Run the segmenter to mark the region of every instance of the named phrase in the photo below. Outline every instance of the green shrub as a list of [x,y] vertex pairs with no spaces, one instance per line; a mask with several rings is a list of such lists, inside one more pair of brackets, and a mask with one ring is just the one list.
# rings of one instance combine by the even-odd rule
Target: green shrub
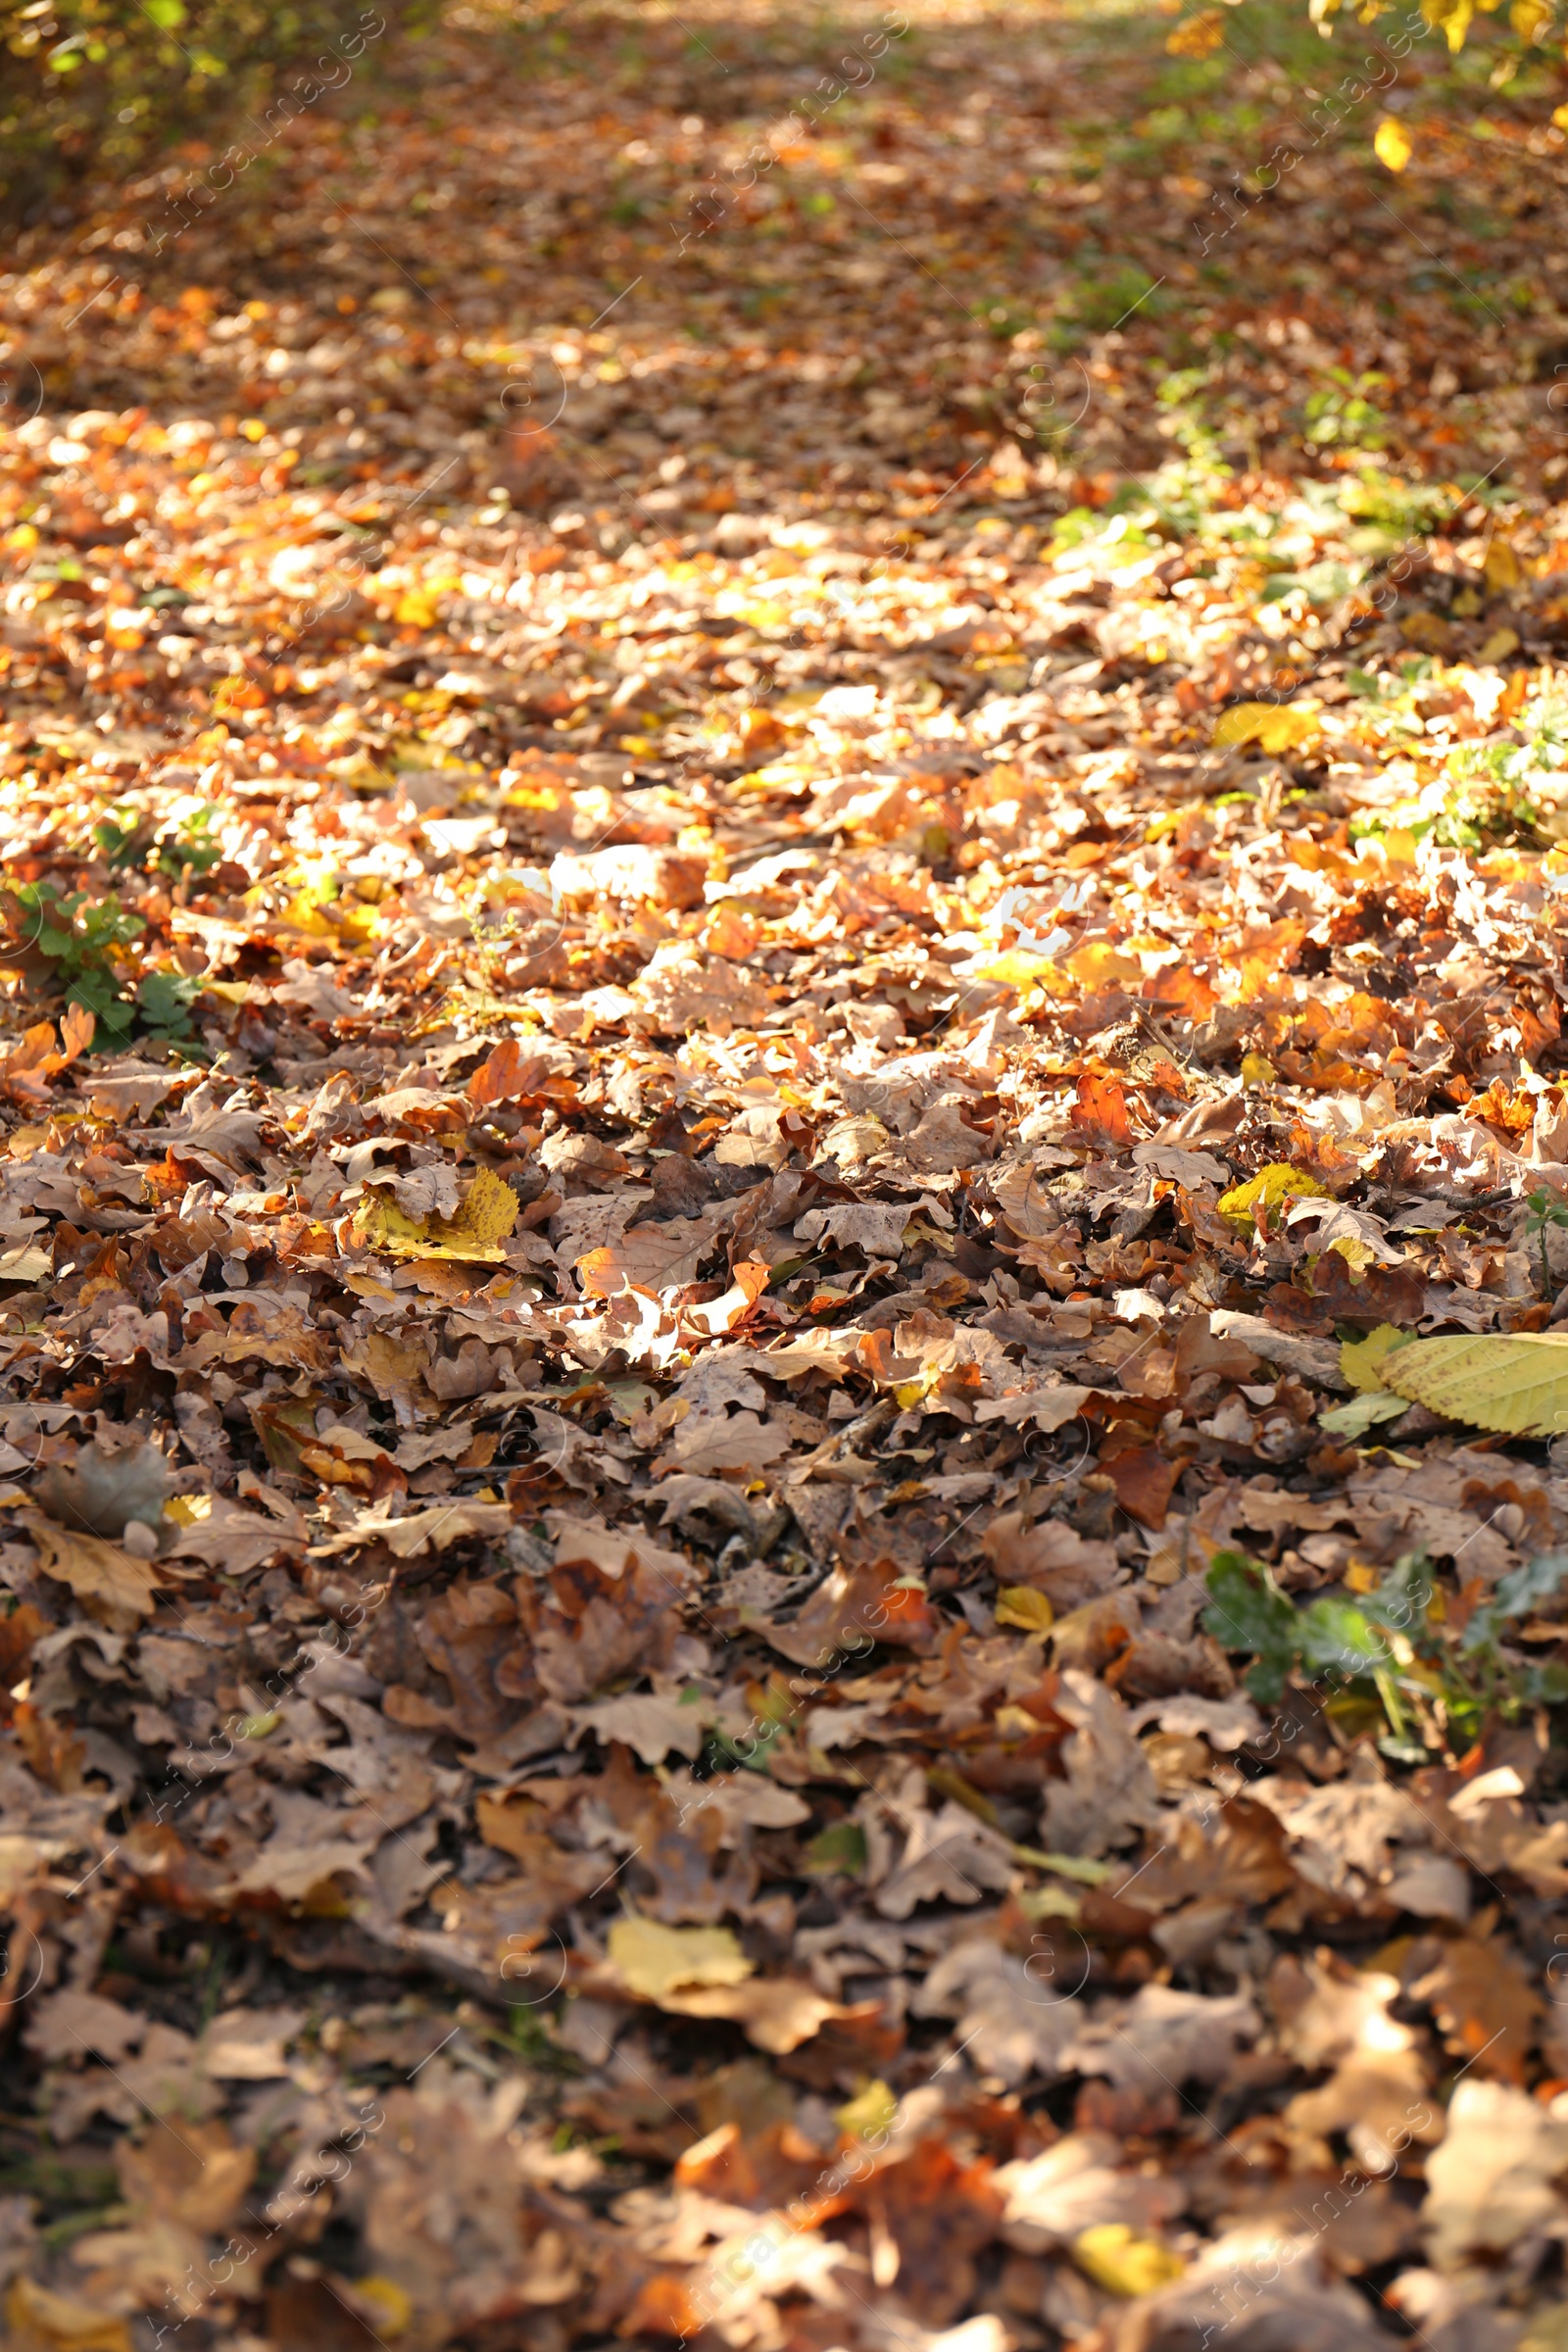
[[51,882],[18,884],[7,896],[8,936],[0,941],[0,961],[20,968],[29,984],[94,1015],[93,1051],[122,1051],[135,1032],[182,1047],[197,1049],[191,1016],[201,983],[177,972],[152,970],[135,982],[134,945],[147,930],[143,919],[123,906],[115,893],[95,902],[79,891],[63,897]]
[[139,167],[174,138],[198,136],[221,149],[229,122],[237,124],[256,153],[293,116],[332,89],[345,87],[394,23],[408,22],[409,6],[388,0],[385,8],[343,0],[0,0],[0,210],[13,219],[33,217],[95,173],[122,174]]

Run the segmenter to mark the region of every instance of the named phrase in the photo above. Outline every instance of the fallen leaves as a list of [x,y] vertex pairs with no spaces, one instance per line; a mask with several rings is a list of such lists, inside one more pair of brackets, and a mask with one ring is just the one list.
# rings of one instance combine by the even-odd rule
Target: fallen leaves
[[1287,753],[1312,741],[1320,731],[1317,710],[1299,706],[1280,706],[1258,703],[1244,703],[1230,707],[1215,723],[1212,741],[1218,746],[1239,746],[1256,743],[1262,751],[1272,754]]
[[1559,2208],[1550,2183],[1568,2159],[1568,2120],[1508,2084],[1470,2080],[1459,2083],[1449,2103],[1445,2140],[1426,2159],[1428,2188],[1422,2216],[1429,2258],[1440,2271],[1456,2271],[1468,2256],[1508,2251],[1528,2232],[1548,2225]]
[[101,2307],[73,2295],[56,2292],[24,2276],[14,2278],[8,2288],[5,2305],[8,2339],[21,2352],[132,2352],[132,2338],[125,2321],[106,2314]]
[[396,1199],[388,1200],[379,1192],[371,1192],[356,1217],[356,1238],[370,1250],[399,1257],[486,1264],[505,1263],[504,1244],[514,1231],[520,1205],[515,1193],[489,1169],[481,1168],[451,1217],[429,1214],[412,1217]]
[[507,1503],[465,1499],[445,1504],[437,1504],[393,1518],[387,1505],[373,1505],[358,1514],[350,1526],[311,1548],[313,1556],[328,1558],[340,1553],[361,1551],[368,1543],[381,1542],[397,1559],[416,1559],[431,1548],[444,1549],[468,1538],[504,1535],[512,1524],[513,1512]]
[[[192,2344],[703,2340],[790,2352],[1013,2352],[1039,2337],[1141,2352],[1235,2325],[1298,2346],[1372,2343],[1387,2308],[1427,2333],[1549,2330],[1563,2204],[1553,1912],[1568,1886],[1554,1713],[1568,1698],[1568,1487],[1553,1451],[1560,1285],[1563,522],[1549,421],[1519,355],[1550,348],[1550,208],[1519,80],[1458,161],[1432,68],[1372,150],[1423,220],[1365,228],[1368,122],[1258,167],[1295,130],[1266,74],[1232,125],[1226,49],[1261,38],[1247,13],[1201,9],[1140,44],[1100,24],[986,31],[891,30],[808,139],[770,140],[807,27],[640,23],[635,69],[592,25],[435,30],[421,72],[483,56],[455,120],[299,118],[263,208],[238,184],[158,255],[117,212],[90,252],[35,222],[0,294],[15,368],[36,352],[42,409],[0,434],[11,952],[0,1065],[0,1883],[16,2036],[0,2230],[10,2339],[113,2352],[174,2316]],[[995,329],[960,346],[903,298],[941,279]],[[742,189],[726,142],[768,136],[772,161]]]

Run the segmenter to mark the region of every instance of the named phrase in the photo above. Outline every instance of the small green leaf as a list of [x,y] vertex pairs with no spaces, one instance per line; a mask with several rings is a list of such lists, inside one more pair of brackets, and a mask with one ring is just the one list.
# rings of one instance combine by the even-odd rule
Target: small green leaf
[[1499,1582],[1490,1599],[1475,1611],[1465,1630],[1460,1645],[1462,1654],[1471,1655],[1496,1644],[1507,1621],[1524,1616],[1537,1605],[1557,1595],[1568,1579],[1568,1552],[1554,1552],[1537,1556]]
[[1525,1668],[1516,1679],[1517,1694],[1525,1704],[1558,1706],[1568,1702],[1568,1669],[1556,1664]]
[[856,2097],[834,2112],[834,2119],[847,2136],[868,2139],[887,2134],[897,2117],[899,2104],[898,2099],[886,2083],[879,2080],[873,2080],[865,2084]]
[[1364,1436],[1375,1425],[1397,1418],[1409,1409],[1409,1400],[1392,1391],[1377,1389],[1362,1392],[1344,1402],[1319,1414],[1319,1426],[1330,1436],[1352,1443]]
[[201,994],[202,981],[179,973],[160,971],[148,974],[136,988],[136,1001],[146,1027],[178,1040],[192,1036],[190,1017],[191,1007]]
[[836,1873],[852,1877],[861,1876],[865,1868],[867,1856],[865,1834],[859,1823],[842,1820],[819,1833],[807,1848],[807,1868],[812,1872]]
[[1091,1858],[1045,1851],[1020,1844],[1013,1846],[1014,1857],[1029,1866],[1047,1871],[1090,1886],[1100,1886],[1115,1874],[1111,1865]]
[[1301,1661],[1309,1667],[1354,1679],[1367,1677],[1388,1664],[1391,1652],[1385,1636],[1354,1603],[1342,1598],[1324,1597],[1307,1606],[1298,1620]]
[[1426,1634],[1426,1614],[1436,1592],[1430,1557],[1421,1549],[1400,1555],[1383,1582],[1360,1601],[1363,1613],[1376,1624],[1413,1639]]
[[1248,1690],[1261,1703],[1276,1703],[1283,1696],[1285,1679],[1300,1651],[1298,1614],[1264,1570],[1236,1551],[1216,1553],[1205,1580],[1212,1605],[1204,1612],[1204,1630],[1226,1649],[1253,1651],[1256,1661],[1246,1678]]

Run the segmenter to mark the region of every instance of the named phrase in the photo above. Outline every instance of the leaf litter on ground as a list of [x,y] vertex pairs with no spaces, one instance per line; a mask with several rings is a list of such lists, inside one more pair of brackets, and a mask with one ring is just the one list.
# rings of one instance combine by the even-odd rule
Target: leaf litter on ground
[[1172,49],[1084,19],[976,21],[903,17],[809,135],[783,132],[816,35],[763,17],[443,28],[384,115],[313,107],[269,168],[158,247],[168,175],[102,192],[93,231],[24,230],[0,307],[39,397],[0,437],[7,599],[0,1287],[0,1842],[13,2086],[1,2124],[6,2340],[45,2348],[670,2343],[761,2352],[1138,2352],[1212,2340],[1535,2352],[1559,2341],[1568,2031],[1559,2000],[1568,1513],[1556,1312],[1568,1266],[1561,1032],[1568,523],[1546,380],[1558,132],[1512,83],[1475,138],[1442,59],[1416,54],[1392,228],[1367,132],[1317,139],[1253,216],[1216,231],[1207,141],[1254,163],[1324,52],[1295,20],[1236,13],[1245,67],[1188,24]]

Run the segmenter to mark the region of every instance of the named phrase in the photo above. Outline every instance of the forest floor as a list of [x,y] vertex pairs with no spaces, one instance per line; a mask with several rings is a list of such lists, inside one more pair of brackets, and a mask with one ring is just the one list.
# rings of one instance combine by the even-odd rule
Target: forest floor
[[243,123],[15,242],[0,287],[4,1009],[0,1021],[0,1889],[7,1913],[0,2290],[13,2352],[698,2345],[700,2352],[1564,2352],[1568,1774],[1552,1729],[1568,1689],[1566,967],[1568,916],[1568,290],[1557,74],[1388,19],[1326,43],[1292,10],[1148,11],[589,14],[448,26],[295,85],[294,120]]

